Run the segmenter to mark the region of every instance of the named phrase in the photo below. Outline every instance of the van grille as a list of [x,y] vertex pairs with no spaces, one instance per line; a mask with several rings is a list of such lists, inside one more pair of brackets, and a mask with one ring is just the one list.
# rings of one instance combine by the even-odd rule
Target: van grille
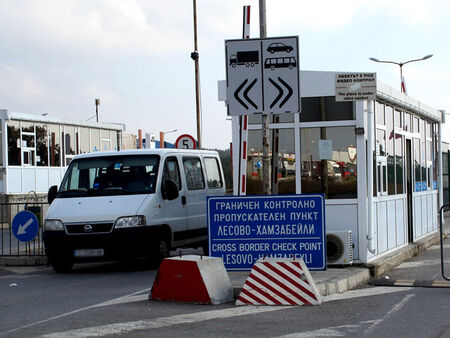
[[[107,233],[111,232],[113,227],[113,223],[111,222],[106,223],[102,222],[98,223],[94,222],[90,223],[71,223],[65,224],[66,232],[69,234],[82,234],[103,233]],[[86,226],[88,225],[92,226],[90,230],[91,231],[86,231]],[[89,227],[87,227],[88,229],[89,230]]]

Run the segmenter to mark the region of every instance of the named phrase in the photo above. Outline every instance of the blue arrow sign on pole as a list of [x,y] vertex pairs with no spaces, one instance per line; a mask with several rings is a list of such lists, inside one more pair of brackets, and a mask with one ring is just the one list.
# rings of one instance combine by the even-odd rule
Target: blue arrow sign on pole
[[24,242],[29,242],[35,239],[39,231],[39,223],[37,218],[34,213],[24,210],[16,214],[13,219],[12,224],[12,231],[14,235],[19,241]]

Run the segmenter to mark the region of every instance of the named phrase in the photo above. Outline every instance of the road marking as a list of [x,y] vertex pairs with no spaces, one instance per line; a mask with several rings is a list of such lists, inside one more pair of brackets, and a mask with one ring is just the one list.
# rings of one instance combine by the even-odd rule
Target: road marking
[[345,325],[320,329],[312,331],[302,332],[298,332],[281,336],[277,337],[280,338],[299,338],[320,337],[336,337],[345,336],[345,333],[340,331],[343,329],[352,329],[354,330],[359,328],[361,326],[358,324],[354,324],[352,325]]
[[392,279],[377,279],[370,282],[372,284],[376,286],[391,286],[402,287],[406,286],[411,287],[425,287],[430,288],[434,287],[443,288],[450,288],[450,282],[443,280],[414,280]]
[[381,318],[376,320],[368,320],[360,322],[357,324],[351,324],[332,327],[317,329],[317,330],[302,332],[293,333],[277,337],[280,338],[298,338],[321,337],[336,337],[347,336],[350,334],[354,335],[355,331],[361,331],[361,327],[362,327],[368,324],[370,325],[368,329],[364,331],[364,335],[370,334],[375,328],[385,320],[389,318],[400,310],[414,295],[412,294],[408,294],[385,315]]
[[375,321],[364,333],[367,334],[371,333],[376,327],[384,321],[389,318],[396,313],[401,310],[412,297],[414,297],[414,294],[408,294],[385,315],[381,318]]
[[[149,296],[148,292],[145,294],[138,295],[134,294],[125,296],[114,299],[101,303],[92,306],[92,308],[102,307],[106,306],[115,305],[134,302],[143,301],[147,301],[149,300]],[[149,292],[149,289],[144,290]]]
[[136,295],[140,294],[144,292],[148,292],[151,288],[147,288],[130,294],[125,296],[119,297],[115,299],[86,307],[85,307],[75,310],[62,314],[29,324],[4,332],[1,333],[4,334],[8,334],[14,332],[47,322],[67,316],[80,312],[94,308],[102,306],[105,306],[101,304],[107,304],[108,302],[112,302],[115,300],[120,299],[124,299],[127,297],[132,297]]
[[[137,330],[146,330],[172,326],[174,325],[195,323],[209,320],[227,318],[281,310],[288,310],[296,308],[295,306],[246,306],[244,307],[235,307],[219,310],[205,311],[187,314],[156,318],[149,320],[142,320],[102,325],[95,327],[84,328],[54,333],[42,336],[47,338],[72,337],[76,338],[94,336],[101,336],[117,334],[125,334]],[[383,287],[379,288],[373,288],[347,291],[346,293],[323,297],[323,301],[332,301],[371,296],[388,293],[403,292],[411,288],[404,288],[402,289],[389,287]],[[142,300],[142,296],[137,297],[138,292],[134,294],[118,298],[113,300],[89,307],[91,308],[113,304],[122,303],[127,300],[137,299]]]
[[385,286],[387,287],[372,288],[368,288],[355,290],[351,290],[341,294],[336,294],[323,297],[323,301],[326,302],[338,300],[342,300],[356,298],[373,296],[390,293],[399,292],[403,292],[414,289],[411,287],[399,288],[391,287]]
[[[436,259],[432,260],[423,260],[419,261],[405,262],[395,267],[396,271],[398,269],[407,269],[419,267],[435,265],[439,265],[441,264],[441,260],[439,259]],[[444,260],[444,263],[450,263],[450,259],[446,259],[448,260]]]
[[244,307],[236,307],[225,309],[201,312],[158,318],[151,320],[142,320],[120,323],[110,324],[87,328],[77,329],[63,332],[59,332],[42,336],[40,337],[49,338],[67,338],[96,337],[117,334],[125,334],[132,331],[141,330],[156,329],[176,325],[202,322],[215,319],[228,318],[274,311],[284,309],[291,309],[294,307],[278,306],[248,306]]

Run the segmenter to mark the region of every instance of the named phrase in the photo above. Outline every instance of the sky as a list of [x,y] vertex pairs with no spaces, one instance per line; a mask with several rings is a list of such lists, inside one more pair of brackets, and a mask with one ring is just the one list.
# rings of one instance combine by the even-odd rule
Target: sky
[[[165,135],[165,141],[173,142],[182,134],[196,135],[195,72],[190,54],[194,49],[192,0],[32,0],[0,0],[0,109],[17,112],[81,120],[95,120],[95,98],[100,98],[99,117],[100,122],[125,123],[127,132],[134,133],[139,129],[159,136],[160,131],[178,130]],[[434,54],[430,59],[405,65],[403,69],[408,95],[436,109],[443,109],[450,113],[450,47],[448,34],[450,30],[450,2],[437,0],[379,0],[375,1],[353,0],[340,1],[266,0],[267,37],[299,35],[300,69],[305,70],[351,72],[376,72],[378,80],[400,89],[399,67],[392,64],[373,63],[369,57],[398,62],[421,58],[426,55]],[[218,101],[217,81],[225,79],[224,40],[242,38],[242,6],[251,5],[251,37],[259,37],[258,1],[224,0],[197,0],[198,39],[200,70],[202,123],[202,147],[207,148],[227,149],[231,141],[231,121],[227,116],[225,104]],[[443,139],[450,140],[450,122],[444,126]]]

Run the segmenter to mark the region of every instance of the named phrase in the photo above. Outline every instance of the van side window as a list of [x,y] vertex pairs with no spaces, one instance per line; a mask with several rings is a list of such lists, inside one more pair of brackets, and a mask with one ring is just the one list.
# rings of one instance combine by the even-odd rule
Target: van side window
[[164,167],[163,176],[163,180],[165,180],[169,179],[175,182],[178,188],[180,191],[182,187],[181,183],[181,179],[180,172],[177,159],[176,157],[168,157],[165,162]]
[[221,176],[219,164],[217,158],[211,157],[205,157],[204,160],[205,167],[206,173],[207,178],[208,188],[212,189],[217,188],[222,188],[223,186],[223,181]]
[[185,174],[187,185],[188,190],[197,190],[204,189],[205,185],[202,168],[200,159],[195,157],[183,157],[183,163]]

